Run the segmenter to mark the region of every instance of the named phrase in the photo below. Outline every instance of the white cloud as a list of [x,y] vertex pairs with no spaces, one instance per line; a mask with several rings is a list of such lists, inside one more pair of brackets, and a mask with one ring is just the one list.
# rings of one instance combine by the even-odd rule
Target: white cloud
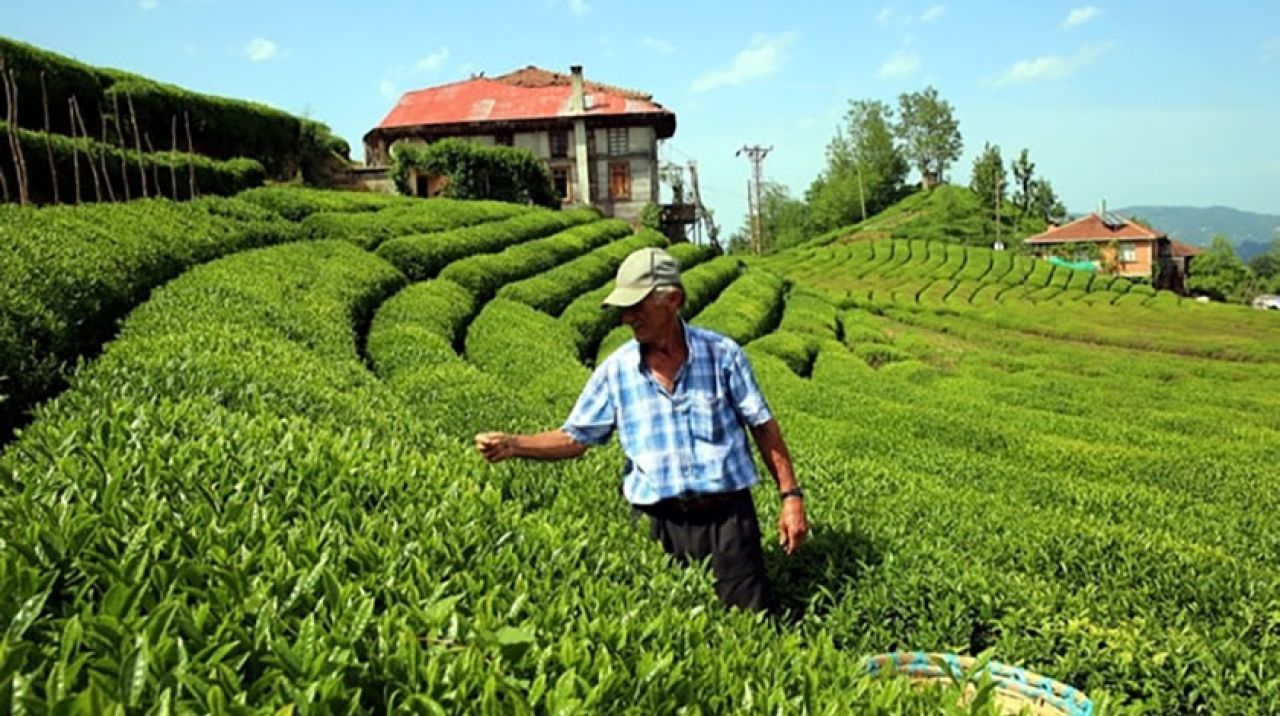
[[385,99],[396,99],[398,92],[395,83],[388,79],[382,79],[378,86],[379,94]]
[[572,15],[579,16],[585,15],[589,11],[590,7],[585,0],[568,0],[568,5]]
[[895,10],[890,6],[886,6],[877,13],[875,20],[879,25],[887,25],[892,18]]
[[1068,29],[1085,23],[1097,17],[1102,11],[1096,6],[1088,5],[1072,9],[1061,25],[1062,29]]
[[420,71],[425,72],[434,72],[440,69],[448,58],[450,54],[447,47],[442,47],[420,59],[416,64],[416,68]]
[[692,88],[694,92],[704,92],[725,85],[737,85],[775,73],[785,61],[785,51],[795,39],[795,33],[787,33],[771,37],[760,35],[754,37],[748,47],[738,53],[728,67],[709,71],[703,74],[694,81]]
[[256,37],[249,42],[245,47],[243,51],[244,56],[253,62],[258,62],[265,61],[279,55],[279,47],[272,41],[268,39],[260,37]]
[[943,14],[945,10],[945,5],[933,5],[924,11],[921,16],[921,21],[927,23],[933,21]]
[[993,81],[989,82],[993,87],[1011,84],[1023,84],[1062,79],[1072,74],[1077,70],[1110,51],[1113,47],[1112,42],[1099,45],[1090,45],[1083,48],[1073,56],[1069,57],[1050,55],[1016,62]]
[[141,10],[148,11],[156,9],[159,4],[158,0],[138,0],[138,6]]
[[905,76],[911,74],[920,67],[921,61],[918,55],[901,51],[898,51],[889,56],[880,68],[879,75],[883,78],[889,78]]
[[638,46],[642,49],[647,49],[663,55],[672,54],[675,50],[674,46],[670,43],[662,39],[648,36],[646,36],[639,41]]

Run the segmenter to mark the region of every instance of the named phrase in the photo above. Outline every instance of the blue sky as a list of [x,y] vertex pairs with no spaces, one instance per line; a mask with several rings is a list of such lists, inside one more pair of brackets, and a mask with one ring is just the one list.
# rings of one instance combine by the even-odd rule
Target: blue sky
[[662,150],[672,161],[698,160],[706,200],[729,231],[741,224],[749,166],[733,152],[745,144],[772,145],[764,173],[800,195],[823,166],[825,149],[850,99],[873,98],[896,104],[897,95],[932,85],[954,106],[966,148],[950,172],[953,182],[967,183],[973,159],[985,141],[998,144],[1008,160],[1024,146],[1071,210],[1143,204],[1223,205],[1280,215],[1280,2],[1224,0],[1213,2],[980,2],[889,0],[870,2],[607,2],[603,0],[542,0],[458,3],[393,0],[384,2],[183,0],[0,0],[0,33],[96,64],[117,67],[204,92],[256,100],[327,122],[361,156],[360,140],[407,90],[455,81],[481,70],[493,76],[531,63],[560,71],[581,63],[589,79],[644,90],[677,114],[677,132]]

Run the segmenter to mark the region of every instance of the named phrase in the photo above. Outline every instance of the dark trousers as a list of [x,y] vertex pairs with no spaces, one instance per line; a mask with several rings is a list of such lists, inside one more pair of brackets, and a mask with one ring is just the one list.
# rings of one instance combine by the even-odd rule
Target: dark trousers
[[682,565],[709,559],[716,580],[715,588],[720,601],[727,606],[760,611],[772,610],[775,605],[774,596],[765,572],[759,523],[750,490],[745,490],[691,501],[665,500],[653,505],[637,506],[638,510],[650,516],[650,536],[661,544],[666,552]]

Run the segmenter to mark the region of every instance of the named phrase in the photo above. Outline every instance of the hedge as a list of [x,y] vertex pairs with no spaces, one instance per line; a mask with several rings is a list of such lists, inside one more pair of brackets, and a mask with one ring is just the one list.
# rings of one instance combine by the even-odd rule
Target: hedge
[[186,147],[186,119],[190,124],[194,152],[219,160],[249,155],[261,162],[269,176],[283,180],[299,173],[308,181],[322,180],[336,165],[345,166],[349,160],[349,146],[325,125],[262,104],[198,93],[119,70],[93,67],[21,42],[0,38],[0,53],[14,72],[19,92],[19,126],[35,130],[43,130],[44,114],[39,74],[44,73],[50,112],[50,129],[57,134],[72,135],[67,102],[74,95],[91,137],[100,137],[99,111],[106,119],[109,142],[117,137],[115,113],[126,136],[125,144],[133,145],[133,121],[155,146],[172,146],[173,121],[176,116],[179,146]]
[[204,198],[182,203],[159,199],[129,202],[41,208],[0,207],[0,274],[6,278],[0,286],[0,394],[8,395],[0,404],[0,427],[6,435],[31,405],[47,396],[61,384],[62,376],[80,355],[91,354],[115,332],[115,321],[148,296],[149,292],[191,266],[242,249],[297,239],[296,226],[259,207],[234,199]]
[[484,199],[534,204],[550,208],[559,208],[562,202],[552,186],[550,173],[546,164],[527,149],[497,145],[493,146],[482,145],[450,137],[427,145],[398,142],[392,146],[391,175],[402,193],[414,194],[409,182],[411,172],[448,177],[442,196],[460,199]]
[[693,324],[715,331],[732,339],[741,345],[745,345],[754,339],[773,331],[777,325],[781,314],[783,294],[786,288],[784,280],[769,272],[762,270],[749,271],[720,294],[713,303],[694,317]]
[[376,312],[367,340],[367,353],[379,375],[387,378],[432,364],[458,360],[453,346],[460,346],[463,330],[478,308],[469,292],[455,283],[443,279],[411,284],[386,302]]
[[376,211],[355,213],[322,211],[307,216],[301,223],[305,235],[314,239],[338,238],[352,242],[368,250],[374,250],[386,239],[417,233],[435,232],[510,218],[531,211],[528,207],[498,202],[466,201],[447,199],[429,199],[402,205],[396,205]]
[[[53,153],[60,203],[71,204],[76,201],[75,168],[79,163],[80,199],[85,202],[108,201],[114,192],[114,199],[142,198],[143,173],[148,187],[148,196],[181,199],[191,199],[189,173],[194,170],[198,194],[206,195],[232,195],[247,188],[261,185],[265,176],[262,164],[255,160],[244,158],[216,161],[203,156],[174,152],[138,153],[94,140],[34,132],[19,128],[17,132],[25,162],[29,181],[29,199],[35,204],[51,204],[54,199],[53,178],[49,170],[49,150]],[[4,173],[11,201],[16,201],[18,189],[15,167],[8,141],[9,126],[0,120],[0,172]],[[96,170],[99,182],[93,181]]]
[[632,228],[623,220],[604,220],[568,229],[548,237],[510,247],[499,253],[474,255],[451,263],[438,276],[451,280],[470,290],[479,302],[487,301],[503,285],[550,269],[560,263],[587,252],[596,247],[630,234]]
[[418,200],[412,198],[371,192],[345,191],[281,185],[252,188],[240,193],[237,197],[274,211],[292,221],[300,221],[313,214],[323,212],[365,212],[400,206],[411,205]]
[[450,263],[475,254],[494,253],[516,244],[549,235],[599,218],[599,213],[589,208],[562,212],[532,211],[516,215],[504,220],[433,233],[404,235],[389,240],[378,246],[378,254],[393,264],[413,280],[421,280],[432,277]]
[[574,299],[613,276],[625,258],[634,251],[647,247],[665,247],[667,240],[665,236],[651,229],[643,229],[635,235],[609,244],[529,278],[505,285],[498,292],[498,297],[520,302],[554,316],[559,316]]

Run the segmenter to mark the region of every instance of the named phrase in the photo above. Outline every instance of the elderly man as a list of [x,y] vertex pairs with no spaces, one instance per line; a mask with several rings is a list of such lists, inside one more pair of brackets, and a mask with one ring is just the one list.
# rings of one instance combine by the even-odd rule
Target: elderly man
[[603,304],[621,307],[621,321],[632,328],[634,339],[617,350],[595,370],[562,428],[529,436],[490,432],[476,435],[476,449],[491,463],[514,457],[549,460],[579,457],[589,446],[603,444],[616,429],[627,460],[621,492],[634,508],[650,516],[651,536],[681,563],[710,558],[719,598],[727,605],[756,610],[772,610],[775,601],[763,567],[760,530],[750,489],[758,480],[745,434],[749,429],[779,489],[782,506],[778,527],[781,546],[788,555],[797,551],[808,533],[803,494],[796,481],[789,452],[740,346],[724,336],[686,324],[678,315],[685,299],[677,261],[665,250],[648,248],[631,253],[619,268],[615,287]]

